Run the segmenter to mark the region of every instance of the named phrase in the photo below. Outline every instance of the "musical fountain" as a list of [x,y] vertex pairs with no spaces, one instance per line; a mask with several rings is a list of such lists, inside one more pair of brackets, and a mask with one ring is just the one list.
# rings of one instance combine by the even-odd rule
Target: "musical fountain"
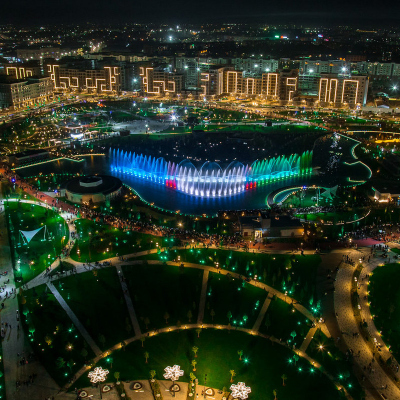
[[300,155],[295,154],[254,161],[250,166],[234,160],[224,170],[218,163],[207,161],[200,168],[196,168],[191,161],[186,159],[178,163],[167,161],[163,157],[158,158],[111,148],[109,154],[111,169],[116,174],[129,175],[156,183],[161,184],[192,196],[203,198],[223,197],[232,196],[253,188],[280,180],[312,174],[312,151],[307,151]]

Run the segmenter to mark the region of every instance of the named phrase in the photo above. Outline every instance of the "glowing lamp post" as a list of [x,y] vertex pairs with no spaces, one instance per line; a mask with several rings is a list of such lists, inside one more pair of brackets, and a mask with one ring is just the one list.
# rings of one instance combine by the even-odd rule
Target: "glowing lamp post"
[[248,394],[251,392],[251,388],[246,386],[244,382],[238,382],[238,384],[234,385],[236,384],[231,385],[230,390],[232,391],[231,396],[235,399],[239,399],[243,400],[248,398]]
[[[90,378],[90,382],[94,384],[104,382],[109,372],[108,370],[104,369],[101,367],[96,367],[93,371],[89,372],[88,377]],[[101,385],[99,385],[100,393],[100,398],[102,398],[101,389]]]
[[172,383],[172,395],[175,396],[175,392],[174,388],[175,384],[174,382],[179,380],[179,376],[183,376],[184,372],[185,371],[181,370],[179,365],[175,365],[172,367],[168,366],[163,370],[165,371],[164,375],[163,375],[165,379],[171,379]]

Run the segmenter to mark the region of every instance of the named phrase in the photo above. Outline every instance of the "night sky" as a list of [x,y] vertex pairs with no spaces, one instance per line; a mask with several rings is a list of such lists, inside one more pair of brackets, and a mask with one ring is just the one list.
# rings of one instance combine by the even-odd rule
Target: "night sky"
[[396,25],[400,20],[400,0],[390,0],[371,4],[365,1],[359,2],[344,0],[329,1],[323,0],[315,1],[307,0],[253,1],[233,0],[229,1],[201,0],[162,0],[138,1],[116,0],[13,0],[0,2],[0,23],[21,23],[35,25],[42,23],[83,22],[164,22],[168,23],[201,22],[249,22],[254,21],[272,23],[305,23],[314,22],[318,24],[346,24],[350,22],[366,25],[387,24]]

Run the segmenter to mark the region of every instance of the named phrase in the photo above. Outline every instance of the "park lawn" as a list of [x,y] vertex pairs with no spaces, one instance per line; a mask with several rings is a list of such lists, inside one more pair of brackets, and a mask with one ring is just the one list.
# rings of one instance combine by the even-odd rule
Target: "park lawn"
[[[295,344],[297,348],[299,348],[311,327],[311,322],[303,314],[298,311],[291,305],[278,298],[273,298],[268,308],[265,316],[260,326],[260,332],[274,337],[278,339],[282,339],[282,343],[287,342],[291,345]],[[291,335],[292,331],[296,333],[294,340]]]
[[216,266],[217,262],[220,267],[248,277],[253,278],[257,275],[257,280],[267,284],[281,291],[288,291],[288,295],[303,303],[308,305],[311,300],[315,303],[315,290],[317,271],[322,259],[317,255],[300,255],[252,253],[250,248],[249,252],[209,249],[202,247],[197,248],[175,250],[167,250],[159,254],[151,254],[139,257],[142,259],[155,259],[165,261],[175,261],[185,263],[192,263],[211,266]]
[[[196,369],[193,373],[202,385],[207,374],[207,385],[214,388],[221,389],[230,387],[230,369],[235,371],[234,383],[240,381],[251,387],[251,398],[258,399],[273,399],[273,391],[277,390],[279,400],[320,400],[337,400],[341,398],[340,393],[329,379],[303,359],[299,359],[296,366],[287,362],[294,354],[288,349],[262,338],[235,331],[227,331],[207,329],[202,331],[198,338],[195,330],[186,330],[160,334],[146,339],[142,349],[140,340],[130,344],[124,349],[116,350],[113,354],[113,369],[103,360],[97,364],[110,370],[109,381],[114,381],[113,372],[120,372],[120,379],[129,381],[149,378],[149,370],[156,370],[156,378],[161,379],[165,366],[179,365],[185,373],[179,380],[187,383],[190,379],[189,374],[193,369],[190,364],[194,358],[191,350],[194,345],[199,348]],[[86,387],[90,385],[86,374],[76,382],[76,387]],[[243,350],[243,360],[239,362],[238,350]],[[285,386],[282,386],[281,375],[286,375]],[[149,356],[147,365],[144,356],[146,351]]]
[[109,258],[134,253],[152,248],[152,240],[155,238],[151,235],[145,234],[134,231],[125,231],[100,222],[98,223],[94,221],[83,219],[78,219],[75,224],[77,232],[81,238],[75,242],[70,254],[71,258],[76,261],[98,261]]
[[[53,211],[41,206],[27,203],[12,202],[8,202],[7,208],[9,235],[11,245],[15,250],[14,256],[17,267],[15,275],[17,287],[29,281],[42,272],[58,257],[64,244],[66,244],[69,236],[69,232],[68,227],[63,218]],[[28,244],[24,244],[20,231],[28,231],[40,228],[44,228],[36,234]]]
[[369,296],[371,313],[374,317],[374,322],[377,329],[382,332],[382,340],[390,347],[394,357],[398,360],[400,359],[400,293],[399,289],[400,271],[400,266],[397,262],[396,264],[387,264],[375,269],[370,279],[369,290],[370,294]]
[[[227,325],[230,322],[232,326],[238,326],[247,328],[251,328],[254,324],[258,316],[264,302],[268,294],[262,289],[258,288],[238,279],[215,273],[210,273],[208,282],[206,304],[203,322]],[[228,318],[228,313],[231,313],[232,317]],[[214,318],[211,312],[215,312]]]
[[104,350],[109,348],[125,339],[134,335],[125,301],[117,273],[114,268],[105,268],[103,269],[69,276],[58,281],[55,285],[64,299],[99,347]]
[[[149,265],[142,265],[124,266],[123,270],[140,325],[143,331],[162,328],[168,325],[173,325],[189,323],[193,323],[197,321],[202,283],[203,271],[197,269],[181,268],[177,266]],[[168,324],[164,318],[165,313],[169,313]],[[191,312],[190,322],[189,318]]]
[[[29,342],[38,358],[55,381],[61,386],[67,383],[70,378],[81,368],[84,363],[94,357],[93,352],[49,289],[44,284],[37,287],[23,292],[23,297],[19,296],[20,320],[29,340]],[[65,363],[61,366],[56,359],[62,358]],[[34,329],[33,335],[29,332]],[[25,298],[26,303],[22,304]],[[71,345],[71,349],[67,348]]]
[[306,351],[307,355],[308,355],[319,363],[325,370],[346,387],[346,388],[355,400],[363,399],[363,390],[352,370],[352,363],[351,359],[347,360],[345,355],[336,347],[333,338],[328,338],[318,329],[308,347]]

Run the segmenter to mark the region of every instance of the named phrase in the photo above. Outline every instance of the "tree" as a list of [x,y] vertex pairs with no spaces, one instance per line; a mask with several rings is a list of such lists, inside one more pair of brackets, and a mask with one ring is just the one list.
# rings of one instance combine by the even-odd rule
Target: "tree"
[[74,362],[71,358],[67,363],[67,366],[71,371],[75,363]]
[[230,382],[233,383],[233,378],[236,374],[234,370],[231,370],[229,371],[231,376]]
[[144,323],[146,328],[146,330],[148,330],[148,326],[150,323],[149,317],[145,317],[144,319]]
[[194,354],[195,358],[197,358],[197,353],[199,349],[197,349],[199,348],[195,346],[191,348],[193,349],[192,350]]
[[196,367],[197,361],[196,360],[192,360],[191,364],[193,367],[193,371],[196,371]]
[[297,335],[298,334],[294,331],[293,330],[290,334],[290,336],[292,337],[293,341]]
[[273,390],[274,400],[277,400],[277,390],[275,390],[277,389]]
[[165,312],[163,318],[165,319],[166,323],[167,324],[168,324],[168,320],[170,317],[169,313],[167,312]]
[[102,346],[104,347],[106,339],[105,339],[104,335],[100,334],[98,337],[98,339]]
[[141,342],[141,347],[143,348],[144,347],[145,337],[143,336],[140,338]]
[[246,315],[244,315],[243,318],[244,323],[245,325],[248,319],[248,316]]
[[240,362],[242,360],[243,350],[238,350],[238,352],[237,352],[239,356],[239,357]]
[[232,314],[231,311],[228,311],[227,316],[229,323],[231,319],[232,318]]
[[197,378],[196,377],[191,371],[190,376],[190,382],[192,385],[193,381]]
[[281,377],[283,383],[282,384],[284,387],[285,385],[285,381],[287,378],[287,377],[284,373]]
[[121,372],[115,372],[114,375],[114,379],[115,377],[116,381],[119,381],[120,373]]
[[145,363],[148,363],[149,354],[147,351],[145,353],[144,351]]
[[62,357],[58,357],[56,361],[56,367],[60,369],[61,368],[65,365],[65,361]]
[[197,328],[196,331],[198,339],[199,337],[201,332],[201,328]]
[[150,376],[153,381],[156,374],[156,371],[155,370],[151,370],[150,372]]
[[187,314],[187,316],[190,324],[191,321],[192,316],[193,318],[192,312],[190,309]]
[[212,322],[215,315],[215,311],[212,309],[211,308],[210,314],[212,318]]
[[293,359],[295,363],[296,366],[298,359],[299,361],[299,357],[296,353],[293,357]]

